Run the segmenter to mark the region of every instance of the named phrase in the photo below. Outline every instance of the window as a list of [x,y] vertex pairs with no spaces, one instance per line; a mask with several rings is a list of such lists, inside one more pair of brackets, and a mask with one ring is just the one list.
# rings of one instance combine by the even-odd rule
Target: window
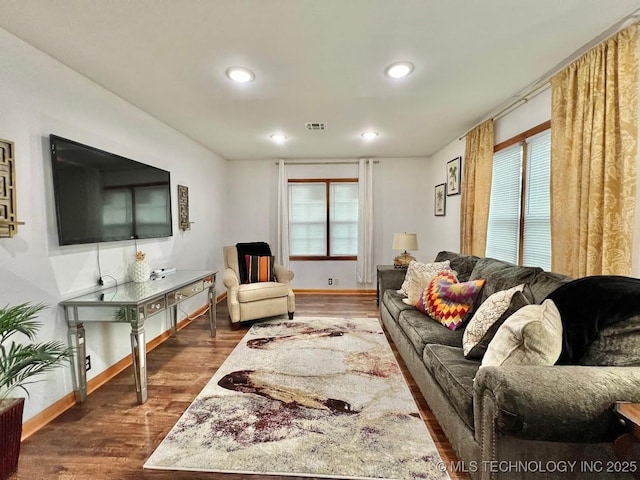
[[495,258],[517,264],[543,267],[546,271],[551,269],[550,196],[550,122],[546,122],[514,138],[496,146],[494,154],[486,255]]
[[288,187],[289,191],[289,250],[291,260],[355,260],[357,256],[358,218],[358,179],[316,179],[304,180],[290,179]]

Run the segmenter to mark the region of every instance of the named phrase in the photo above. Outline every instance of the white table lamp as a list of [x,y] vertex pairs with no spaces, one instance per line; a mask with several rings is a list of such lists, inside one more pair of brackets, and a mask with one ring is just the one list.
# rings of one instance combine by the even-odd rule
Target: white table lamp
[[418,250],[417,234],[413,233],[408,233],[395,233],[394,235],[392,247],[393,250],[403,250],[403,253],[395,257],[394,262],[394,266],[397,268],[406,268],[412,260],[416,259],[406,251],[410,250],[413,251]]

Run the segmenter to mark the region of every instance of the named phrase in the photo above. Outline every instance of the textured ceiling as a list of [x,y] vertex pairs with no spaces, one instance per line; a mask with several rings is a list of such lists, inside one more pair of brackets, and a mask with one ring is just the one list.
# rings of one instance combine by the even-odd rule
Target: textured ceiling
[[[0,26],[227,159],[390,157],[430,155],[466,131],[599,35],[640,7],[640,0],[484,0],[1,0],[0,5]],[[395,81],[384,77],[384,68],[395,60],[410,60],[416,67],[411,77]],[[255,82],[243,85],[233,84],[224,75],[227,66],[244,65],[255,72]],[[367,128],[381,133],[375,141],[364,141],[359,134]],[[288,135],[288,141],[278,146],[268,136],[276,131]],[[326,131],[306,130],[304,122],[326,122]]]

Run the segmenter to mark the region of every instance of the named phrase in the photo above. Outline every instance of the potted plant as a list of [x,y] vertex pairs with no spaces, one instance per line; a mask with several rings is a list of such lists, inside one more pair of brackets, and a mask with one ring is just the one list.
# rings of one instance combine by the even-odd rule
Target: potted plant
[[[17,469],[22,429],[22,417],[25,398],[14,398],[10,396],[14,390],[21,389],[28,395],[27,385],[38,381],[35,376],[52,370],[71,357],[73,349],[60,341],[52,341],[41,343],[35,343],[36,335],[43,323],[36,320],[37,314],[47,306],[43,304],[34,305],[26,303],[15,306],[6,306],[0,309],[0,437],[4,446],[0,450],[0,479],[6,479]],[[25,335],[28,341],[23,343],[16,341],[15,334]]]

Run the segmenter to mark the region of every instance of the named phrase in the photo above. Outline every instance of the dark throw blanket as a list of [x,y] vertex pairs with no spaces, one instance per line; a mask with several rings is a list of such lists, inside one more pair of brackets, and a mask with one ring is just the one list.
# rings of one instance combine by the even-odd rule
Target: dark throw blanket
[[265,242],[248,242],[246,243],[237,243],[236,246],[238,254],[238,259],[240,279],[240,284],[248,283],[247,280],[247,267],[245,259],[245,255],[267,256],[271,256],[271,252],[269,244]]
[[557,364],[576,364],[602,329],[636,315],[640,314],[640,279],[621,276],[589,276],[572,281],[561,286],[546,297],[554,301],[562,317],[563,331],[563,345],[562,352]]

